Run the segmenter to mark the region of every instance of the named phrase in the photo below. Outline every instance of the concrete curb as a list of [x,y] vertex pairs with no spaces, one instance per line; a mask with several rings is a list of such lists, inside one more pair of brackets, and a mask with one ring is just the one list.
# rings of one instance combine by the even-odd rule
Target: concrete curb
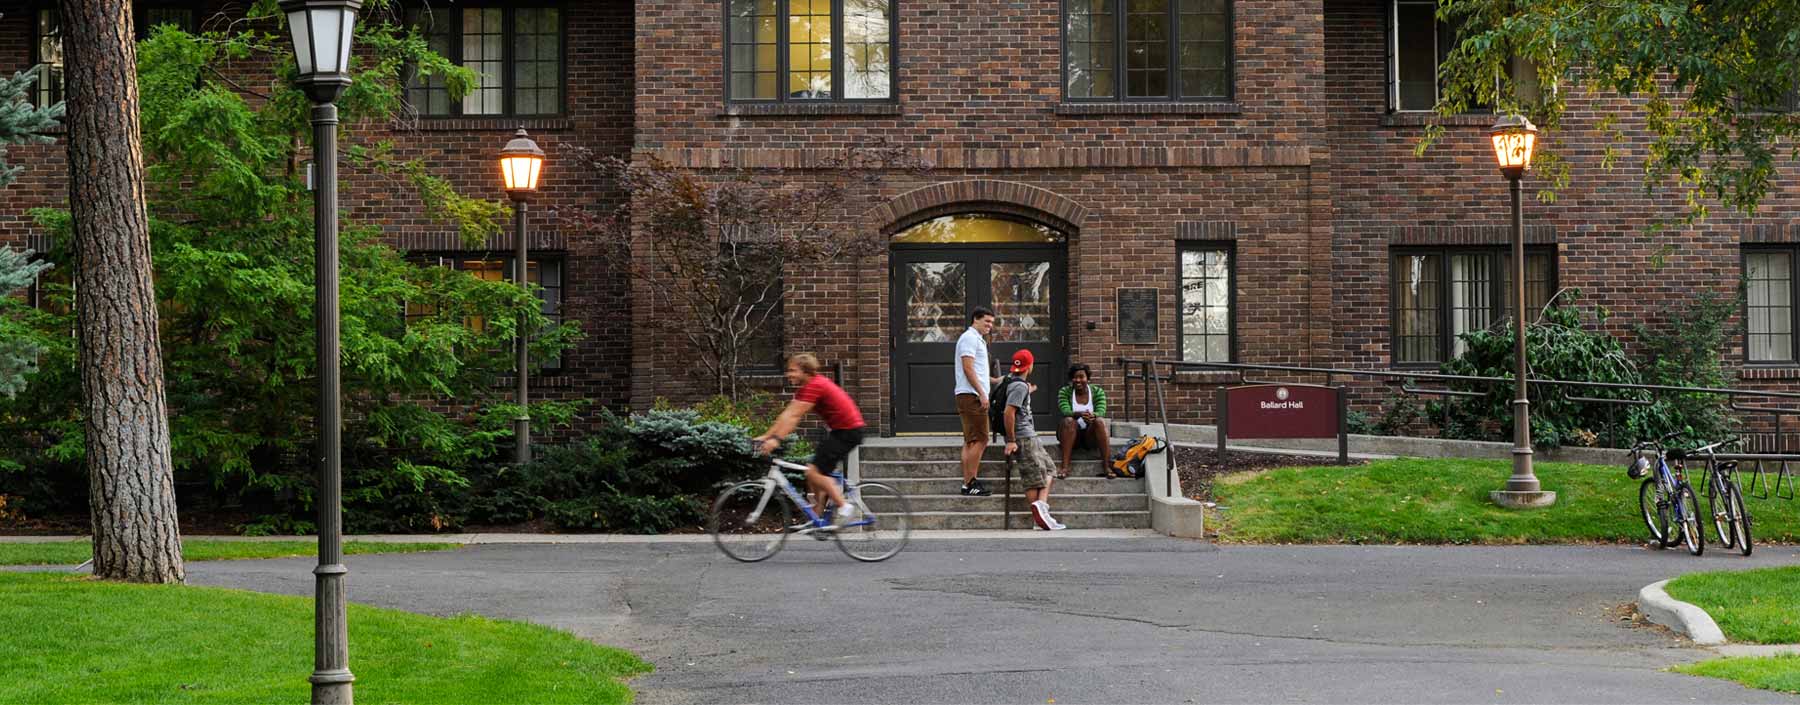
[[1670,580],[1663,580],[1646,586],[1640,590],[1638,597],[1639,609],[1651,622],[1664,625],[1675,631],[1686,635],[1697,644],[1709,646],[1726,644],[1724,635],[1712,618],[1698,606],[1674,599],[1663,589]]

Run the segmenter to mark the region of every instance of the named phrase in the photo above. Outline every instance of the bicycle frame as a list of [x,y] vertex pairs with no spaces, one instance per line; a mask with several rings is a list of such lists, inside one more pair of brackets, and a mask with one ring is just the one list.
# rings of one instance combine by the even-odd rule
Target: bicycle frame
[[[772,462],[769,472],[763,479],[764,492],[756,507],[746,520],[750,523],[757,521],[774,495],[774,490],[779,487],[795,505],[804,513],[815,528],[830,526],[831,522],[817,513],[813,507],[788,479],[784,470],[805,471],[808,466],[775,458]],[[846,502],[856,503],[855,490],[843,475],[835,473],[831,475],[843,490]],[[876,520],[875,514],[864,506],[862,519],[844,524],[841,528],[853,528],[873,525]]]
[[1684,509],[1679,501],[1675,501],[1676,490],[1681,480],[1676,474],[1675,469],[1667,462],[1666,453],[1659,450],[1657,454],[1657,471],[1659,494],[1667,498],[1671,507],[1673,519],[1678,523],[1684,523]]

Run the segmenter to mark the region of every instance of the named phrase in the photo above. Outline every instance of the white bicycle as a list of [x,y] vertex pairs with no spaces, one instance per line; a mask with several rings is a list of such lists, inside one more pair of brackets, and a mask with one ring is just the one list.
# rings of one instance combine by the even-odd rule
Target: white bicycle
[[738,483],[724,490],[713,505],[707,527],[717,546],[730,558],[744,562],[762,561],[778,553],[792,534],[804,534],[818,540],[834,539],[845,554],[859,561],[882,561],[899,553],[909,540],[911,527],[909,502],[901,492],[883,483],[865,482],[848,487],[842,474],[831,476],[843,487],[846,501],[855,507],[852,514],[843,524],[833,525],[834,508],[828,501],[822,516],[788,479],[786,471],[804,472],[806,465],[772,458],[769,473],[761,479]]

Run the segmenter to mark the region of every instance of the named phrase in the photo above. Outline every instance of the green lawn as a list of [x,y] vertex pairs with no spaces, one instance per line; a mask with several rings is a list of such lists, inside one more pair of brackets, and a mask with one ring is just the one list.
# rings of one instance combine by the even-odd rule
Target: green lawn
[[[310,695],[307,677],[312,671],[312,600],[224,589],[101,582],[67,574],[0,573],[0,673],[0,703],[305,703]],[[534,625],[469,616],[438,618],[352,604],[349,609],[352,671],[356,674],[355,697],[361,703],[629,703],[633,693],[620,681],[651,668],[628,652],[589,643],[570,634]]]
[[[1626,477],[1623,458],[1618,466],[1593,466],[1562,463],[1539,463],[1534,468],[1545,489],[1558,492],[1555,506],[1533,510],[1505,510],[1490,503],[1487,493],[1501,487],[1510,472],[1510,460],[1402,459],[1377,461],[1362,466],[1291,468],[1223,476],[1214,484],[1214,499],[1220,506],[1219,539],[1229,542],[1491,544],[1594,542],[1641,542],[1649,537],[1636,504],[1638,483]],[[1800,502],[1746,497],[1758,541],[1793,542],[1800,538]]]
[[1674,579],[1665,587],[1671,597],[1700,606],[1714,619],[1727,638],[1735,642],[1774,644],[1800,643],[1800,566],[1739,571],[1725,571],[1690,574]]
[[[230,541],[191,539],[183,541],[183,557],[190,561],[254,559],[316,555],[317,542],[307,540],[269,541]],[[42,543],[0,542],[0,566],[17,565],[76,565],[91,558],[91,541],[82,540]],[[461,547],[453,543],[386,543],[353,541],[344,545],[345,554],[402,553],[447,550]]]
[[1717,659],[1675,667],[1676,672],[1731,680],[1750,687],[1800,694],[1800,656],[1789,655],[1773,657],[1740,657]]

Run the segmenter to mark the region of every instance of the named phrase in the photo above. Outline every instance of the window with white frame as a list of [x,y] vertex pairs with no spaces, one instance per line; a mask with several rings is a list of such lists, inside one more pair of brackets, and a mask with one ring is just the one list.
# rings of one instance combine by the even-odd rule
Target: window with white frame
[[1178,301],[1181,360],[1201,362],[1233,362],[1234,285],[1233,278],[1233,251],[1229,244],[1185,244],[1180,250]]
[[1794,263],[1796,247],[1775,247],[1747,248],[1744,254],[1746,358],[1750,363],[1792,363],[1800,360],[1795,350]]

